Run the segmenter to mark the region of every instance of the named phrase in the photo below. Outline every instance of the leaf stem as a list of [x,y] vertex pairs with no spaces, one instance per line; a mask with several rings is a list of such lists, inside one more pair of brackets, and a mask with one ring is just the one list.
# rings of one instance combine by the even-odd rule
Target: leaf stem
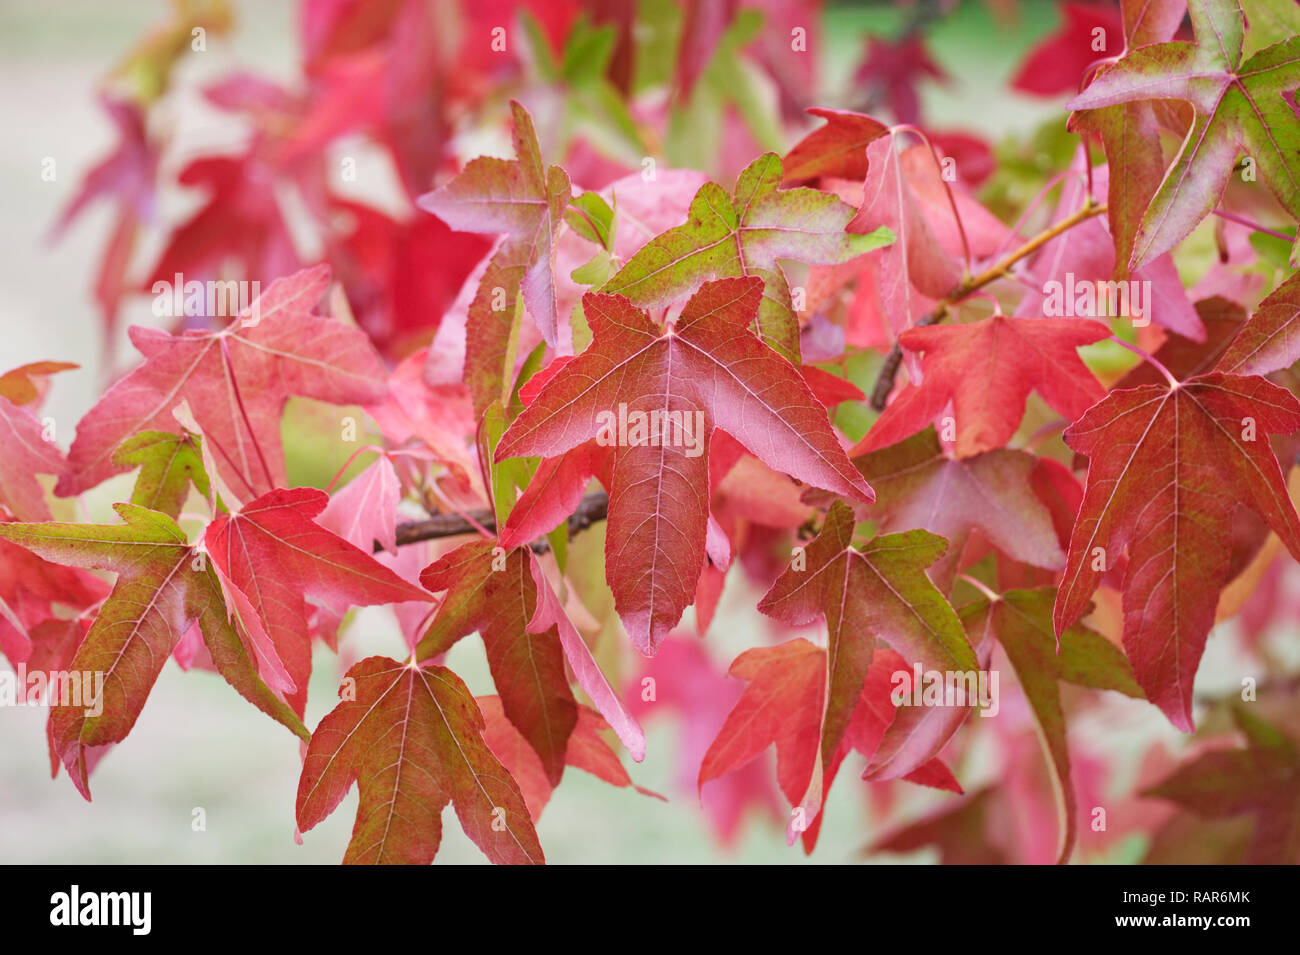
[[346,471],[361,454],[369,452],[374,452],[381,455],[386,453],[382,447],[375,445],[364,445],[356,450],[337,471],[325,489],[327,493],[332,493],[337,483]]
[[[1007,237],[999,245],[994,254],[1000,254],[1005,248],[1009,240],[1013,237],[1056,186],[1072,176],[1079,175],[1078,171],[1071,168],[1062,171],[1054,175],[1033,198],[1007,233]],[[1091,195],[1090,190],[1086,194]]]
[[977,579],[964,573],[958,573],[957,578],[967,583],[979,591],[992,603],[1000,601],[1002,597]]
[[1117,336],[1111,335],[1110,339],[1137,355],[1161,372],[1172,388],[1178,388],[1180,383],[1172,374],[1167,367],[1153,356],[1137,346],[1125,341]]
[[1272,236],[1288,243],[1296,242],[1296,236],[1287,234],[1264,226],[1246,217],[1215,208],[1214,214],[1224,219],[1238,224],[1257,232]]
[[946,193],[963,250],[963,276],[970,277],[972,260],[967,234],[955,200],[955,196],[950,183],[944,176],[944,169],[937,152],[928,136],[919,128],[910,124],[898,124],[891,128],[891,133],[895,134],[900,131],[908,131],[920,138],[927,148],[933,160]]

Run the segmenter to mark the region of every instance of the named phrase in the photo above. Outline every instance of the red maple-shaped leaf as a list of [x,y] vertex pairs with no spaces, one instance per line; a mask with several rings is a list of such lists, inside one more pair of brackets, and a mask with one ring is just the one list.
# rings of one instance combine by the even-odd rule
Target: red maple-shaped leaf
[[49,731],[52,752],[63,763],[79,790],[89,800],[88,773],[92,750],[127,738],[167,658],[188,630],[197,624],[218,671],[249,701],[306,739],[308,733],[292,710],[267,687],[243,641],[228,619],[217,577],[169,516],[131,504],[118,504],[115,508],[125,523],[108,525],[50,523],[0,525],[0,536],[23,546],[42,558],[69,566],[114,571],[119,577],[67,668],[82,675],[102,674],[102,681],[87,697],[51,707]]
[[915,124],[920,121],[920,102],[917,87],[923,77],[938,81],[946,81],[949,77],[930,56],[923,35],[916,33],[892,42],[873,36],[869,38],[866,54],[854,77],[856,83],[869,87],[873,86],[882,91],[882,97],[899,123]]
[[94,293],[109,335],[114,332],[122,296],[130,290],[128,274],[133,250],[142,226],[150,224],[155,217],[157,169],[160,151],[158,144],[151,141],[146,128],[146,111],[139,104],[102,95],[100,102],[116,128],[119,140],[115,150],[87,172],[75,196],[64,209],[53,229],[56,239],[99,198],[112,199],[116,206],[114,224],[100,261],[95,279]]
[[[176,177],[178,184],[205,190],[206,202],[187,220],[174,228],[153,270],[143,287],[151,290],[159,281],[172,282],[177,274],[207,279],[219,275],[227,262],[233,260],[242,264],[244,274],[260,280],[289,273],[303,266],[276,190],[279,170],[272,168],[256,150],[242,156],[203,156],[186,166]],[[222,105],[209,89],[207,99]]]
[[1217,205],[1232,174],[1237,157],[1243,151],[1258,163],[1259,172],[1281,205],[1294,216],[1300,216],[1300,170],[1294,109],[1284,96],[1296,90],[1295,74],[1300,60],[1300,36],[1293,35],[1244,58],[1245,20],[1237,0],[1189,0],[1188,7],[1196,42],[1153,43],[1129,50],[1121,59],[1101,70],[1087,88],[1067,104],[1071,110],[1089,110],[1123,103],[1177,99],[1191,104],[1195,118],[1172,165],[1167,169],[1137,228],[1129,264],[1133,270],[1181,242]]
[[1261,378],[1209,373],[1172,385],[1147,385],[1111,393],[1065,431],[1065,441],[1076,451],[1090,458],[1085,494],[1072,537],[1054,611],[1054,626],[1059,635],[1082,615],[1105,572],[1115,566],[1126,548],[1129,556],[1123,579],[1124,646],[1143,691],[1180,729],[1191,731],[1193,682],[1209,630],[1213,626],[1218,595],[1229,575],[1233,513],[1241,504],[1258,514],[1296,557],[1300,559],[1300,524],[1267,436],[1300,430],[1300,404],[1289,392]]
[[311,644],[307,613],[308,597],[341,615],[350,606],[432,599],[429,594],[403,580],[367,553],[315,522],[330,500],[323,491],[310,488],[275,490],[246,504],[240,511],[214,519],[205,532],[205,546],[223,581],[237,590],[256,613],[295,686],[288,698],[298,712],[302,714],[311,667]]
[[551,786],[558,785],[564,768],[569,738],[577,723],[578,710],[565,673],[564,653],[555,625],[536,635],[528,627],[537,612],[539,597],[528,554],[523,547],[507,551],[491,539],[468,543],[430,565],[421,574],[421,583],[432,592],[447,592],[428,630],[416,648],[417,660],[429,660],[446,652],[462,637],[476,631],[481,635],[504,712],[537,753]]
[[1014,319],[999,315],[966,325],[913,328],[901,333],[900,343],[910,351],[924,353],[921,384],[909,384],[896,396],[852,453],[856,454],[889,446],[927,427],[952,404],[956,430],[955,452],[960,458],[1006,445],[1019,426],[1030,390],[1035,390],[1056,410],[1072,421],[1105,396],[1105,391],[1078,356],[1075,349],[1107,338],[1111,332],[1099,322],[1075,319]]
[[852,750],[871,758],[896,714],[890,699],[891,674],[907,666],[901,655],[883,649],[871,663],[858,696],[850,702],[850,716],[831,758],[824,760],[822,745],[827,682],[828,651],[799,637],[780,645],[747,650],[735,659],[728,673],[748,682],[701,761],[697,784],[699,788],[748,764],[770,746],[776,745],[778,786],[794,808],[786,831],[789,844],[801,837],[806,853],[815,847],[822,819],[820,808],[844,760]]
[[768,766],[756,761],[700,786],[697,781],[702,760],[744,688],[711,660],[705,642],[679,632],[666,640],[654,658],[642,660],[628,682],[628,694],[638,714],[644,719],[671,720],[676,724],[674,783],[683,796],[697,799],[721,846],[732,847],[750,815],[780,823],[785,817]]
[[[805,625],[823,616],[828,631],[825,680],[828,690],[820,734],[820,766],[830,766],[854,711],[873,658],[877,638],[908,660],[938,671],[973,671],[979,668],[956,613],[925,573],[944,553],[948,542],[923,530],[878,536],[859,547],[853,546],[854,516],[848,505],[837,501],[831,508],[820,533],[774,583],[759,605],[760,610],[790,625]],[[802,804],[810,817],[819,812],[821,792],[805,794]]]
[[470,311],[470,351],[485,341],[488,330],[475,325],[510,326],[517,297],[521,292],[525,306],[548,344],[557,345],[558,319],[554,274],[554,239],[571,196],[570,178],[560,166],[544,166],[532,118],[519,103],[511,101],[516,160],[476,157],[452,182],[420,198],[418,204],[458,231],[505,235],[505,240],[496,248]]
[[[622,620],[636,646],[647,655],[677,622],[691,600],[706,555],[705,542],[708,520],[709,440],[716,427],[733,436],[767,465],[832,492],[870,501],[871,489],[849,462],[827,420],[826,411],[793,365],[759,341],[751,328],[763,290],[763,280],[753,277],[708,282],[688,302],[674,325],[664,329],[621,296],[588,292],[582,303],[595,338],[587,350],[566,364],[513,422],[496,449],[496,459],[530,455],[556,457],[590,440],[614,446],[606,551],[607,576]],[[628,422],[657,422],[653,434]]]
[[56,493],[63,496],[77,495],[123,469],[111,459],[121,442],[143,430],[180,432],[181,428],[172,411],[187,400],[222,474],[236,494],[252,498],[287,483],[280,431],[281,412],[291,394],[342,404],[379,402],[385,394],[383,366],[364,333],[312,312],[329,283],[329,268],[318,266],[275,281],[234,322],[218,332],[189,331],[177,336],[138,326],[131,329],[132,341],[145,357],[144,363],[112,386],[80,422]]
[[298,789],[296,817],[299,828],[307,832],[334,811],[355,782],[360,790],[360,801],[344,864],[429,864],[440,846],[442,809],[451,802],[466,834],[495,864],[533,864],[545,861],[521,790],[483,740],[484,720],[473,698],[457,675],[440,666],[418,667],[382,657],[370,657],[352,667],[340,688],[341,701],[317,726],[307,750]]
[[749,683],[704,756],[699,771],[699,787],[745,764],[775,743],[777,753],[777,775],[780,788],[792,805],[798,806],[808,788],[820,750],[820,717],[823,707],[826,667],[826,651],[801,637],[775,647],[749,649],[736,658],[728,672]]
[[[358,203],[338,202],[334,208],[353,223],[353,229],[337,242],[330,256],[359,324],[386,356],[402,356],[437,326],[467,276],[489,250],[489,241],[454,232],[438,219],[420,216],[409,222],[398,222],[376,209]],[[437,268],[428,268],[431,261],[439,263]]]

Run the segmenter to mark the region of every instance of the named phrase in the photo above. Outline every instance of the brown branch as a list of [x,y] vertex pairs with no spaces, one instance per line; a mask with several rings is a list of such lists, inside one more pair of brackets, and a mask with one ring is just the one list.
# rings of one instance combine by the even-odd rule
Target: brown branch
[[[963,281],[930,312],[915,323],[915,328],[937,324],[947,317],[952,307],[960,303],[985,286],[1009,272],[1014,264],[1032,254],[1048,242],[1082,222],[1106,212],[1106,205],[1089,202],[1076,212],[1040,233],[984,271]],[[871,395],[871,406],[877,411],[883,411],[893,389],[902,358],[901,345],[896,341],[884,361]]]
[[[396,542],[399,546],[423,541],[478,533],[480,526],[489,530],[496,530],[496,520],[492,510],[485,509],[471,512],[473,522],[456,514],[444,514],[425,519],[399,523],[396,528]],[[603,490],[586,494],[568,520],[569,537],[574,536],[607,516],[608,496]],[[529,544],[534,553],[542,553],[550,549],[549,543],[543,536]],[[381,548],[376,544],[375,551]]]

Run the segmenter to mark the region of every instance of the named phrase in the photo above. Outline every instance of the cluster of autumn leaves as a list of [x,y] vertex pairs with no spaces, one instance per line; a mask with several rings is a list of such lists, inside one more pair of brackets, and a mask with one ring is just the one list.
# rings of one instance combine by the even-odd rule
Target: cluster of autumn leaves
[[[66,459],[45,439],[34,409],[49,362],[0,377],[0,412],[18,449],[0,467],[0,556],[9,570],[0,647],[12,662],[105,673],[103,715],[52,705],[50,751],[86,797],[94,761],[128,735],[169,655],[212,670],[307,743],[297,803],[298,827],[312,829],[358,784],[361,799],[345,862],[430,862],[439,848],[442,809],[451,802],[464,830],[493,862],[542,862],[534,821],[569,765],[631,787],[609,733],[640,761],[645,737],[575,623],[586,615],[566,567],[567,521],[595,479],[608,493],[602,572],[624,632],[649,657],[694,606],[698,630],[707,630],[732,561],[776,542],[783,565],[757,607],[784,630],[817,626],[826,636],[746,650],[730,668],[747,685],[701,761],[699,786],[735,771],[775,744],[779,787],[793,808],[787,838],[815,846],[826,793],[850,751],[866,758],[863,776],[962,791],[941,754],[974,707],[895,707],[889,696],[895,672],[987,670],[999,647],[1032,710],[1062,802],[1058,858],[1070,858],[1078,826],[1060,684],[1146,697],[1183,730],[1193,729],[1192,686],[1222,591],[1270,530],[1300,560],[1300,526],[1279,461],[1300,421],[1286,372],[1300,356],[1300,278],[1285,281],[1250,315],[1220,298],[1190,304],[1167,255],[1216,205],[1239,146],[1253,152],[1284,208],[1298,212],[1294,150],[1269,153],[1288,66],[1300,60],[1295,37],[1242,56],[1243,19],[1231,2],[1192,2],[1196,43],[1165,43],[1182,18],[1125,19],[1133,51],[1104,69],[1073,105],[1076,123],[1101,136],[1110,170],[1063,192],[1059,234],[1034,247],[943,177],[928,145],[897,149],[905,133],[858,114],[819,109],[823,125],[784,156],[762,154],[727,188],[686,172],[630,177],[577,197],[565,169],[544,163],[528,110],[512,103],[515,159],[478,158],[418,204],[452,228],[495,237],[430,346],[389,372],[364,332],[315,311],[331,284],[325,266],[275,280],[256,305],[257,321],[177,334],[132,328],[143,362],[109,389],[80,423]],[[1032,295],[1015,314],[954,321],[972,275],[1018,247],[1035,281],[1100,270],[1162,283],[1165,344],[1108,391],[1077,352],[1118,331],[1102,320],[1046,318]],[[340,492],[289,487],[280,424],[291,395],[365,409],[387,446]],[[909,378],[855,446],[831,425],[837,407],[866,400],[821,354],[808,315],[848,302],[849,347],[900,346]],[[302,723],[314,640],[332,642],[349,607],[393,604],[410,646],[409,661],[372,656],[349,669],[337,705],[311,733]],[[429,478],[449,511],[487,504],[493,530],[403,557],[392,539],[398,499]],[[601,414],[617,409],[703,414],[704,453],[667,443],[612,446],[598,439]],[[129,469],[138,473],[114,524],[53,522],[37,473],[58,475],[57,495],[76,496]],[[464,635],[480,633],[498,695],[475,698],[441,658]],[[1166,171],[1151,125],[1164,120],[1149,100],[1185,98],[1195,113],[1182,151]],[[1032,392],[1061,416],[1064,444],[1054,456],[1017,443]],[[1121,594],[1119,645],[1083,623],[1101,586]],[[1286,745],[1243,716],[1245,731],[1286,766]],[[203,533],[194,539],[180,528],[193,499],[207,502]],[[1262,520],[1252,545],[1235,532],[1245,508]],[[116,573],[111,590],[89,569]]]

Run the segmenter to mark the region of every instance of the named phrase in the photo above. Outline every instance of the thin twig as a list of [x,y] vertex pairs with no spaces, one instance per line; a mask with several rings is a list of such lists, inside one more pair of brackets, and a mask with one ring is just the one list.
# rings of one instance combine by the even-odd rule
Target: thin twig
[[1117,336],[1111,335],[1109,339],[1132,352],[1151,365],[1164,376],[1172,389],[1178,389],[1179,381],[1166,366],[1153,356],[1137,346],[1125,341]]
[[[1106,212],[1106,205],[1089,201],[1076,212],[1040,233],[984,271],[962,282],[929,313],[917,321],[914,327],[924,327],[939,323],[948,315],[951,308],[968,298],[975,292],[1008,273],[1014,264],[1032,254],[1048,242],[1082,222]],[[871,405],[876,411],[883,411],[893,387],[902,359],[901,346],[896,341],[884,362],[872,392]]]
[[916,125],[903,123],[892,127],[890,131],[895,137],[900,130],[910,132],[919,138],[928,150],[935,166],[946,194],[956,229],[958,233],[963,253],[963,277],[969,277],[972,264],[971,250],[964,225],[956,201],[954,191],[948,179],[945,175],[943,165],[938,153],[928,135]]
[[[453,514],[441,514],[427,519],[398,523],[396,530],[396,542],[399,546],[429,540],[480,533],[478,525],[490,530],[496,530],[496,519],[491,510],[485,509],[470,513],[468,518]],[[568,530],[571,537],[606,518],[608,509],[608,496],[603,490],[586,494],[568,520]],[[543,553],[550,549],[549,541],[544,537],[531,542],[530,547],[535,553]],[[376,544],[375,551],[380,549]]]
[[1256,232],[1268,235],[1290,243],[1296,241],[1296,236],[1287,234],[1264,226],[1244,216],[1218,209],[1214,209],[1214,214],[1224,219],[1241,225]]

